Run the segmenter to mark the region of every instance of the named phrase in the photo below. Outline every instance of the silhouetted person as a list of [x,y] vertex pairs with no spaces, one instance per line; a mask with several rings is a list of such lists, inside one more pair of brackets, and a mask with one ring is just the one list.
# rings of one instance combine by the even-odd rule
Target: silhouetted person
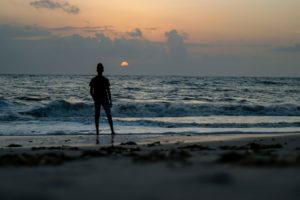
[[111,132],[113,136],[115,133],[113,128],[113,124],[111,112],[112,103],[111,98],[110,87],[110,83],[108,79],[102,75],[104,68],[101,62],[97,65],[97,69],[98,75],[93,78],[90,83],[90,93],[94,101],[95,107],[95,121],[96,131],[97,137],[96,142],[99,143],[98,137],[99,133],[99,127],[100,111],[101,105],[104,109],[110,126]]

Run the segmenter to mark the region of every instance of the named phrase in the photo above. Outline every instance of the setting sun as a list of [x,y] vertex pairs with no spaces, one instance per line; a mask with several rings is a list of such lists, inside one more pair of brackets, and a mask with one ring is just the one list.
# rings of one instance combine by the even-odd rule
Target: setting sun
[[128,67],[129,64],[128,61],[122,61],[121,63],[121,67]]

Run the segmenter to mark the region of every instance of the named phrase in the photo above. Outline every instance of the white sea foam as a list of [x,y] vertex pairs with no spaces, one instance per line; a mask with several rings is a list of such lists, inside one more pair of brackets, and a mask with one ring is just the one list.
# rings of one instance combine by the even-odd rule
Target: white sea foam
[[[116,103],[112,109],[114,116],[119,117],[173,117],[196,116],[226,115],[233,116],[300,116],[300,106],[292,104],[282,104],[265,106],[261,105],[225,104],[206,104],[184,103],[156,102],[148,103],[135,102],[131,103],[127,102],[128,103]],[[23,112],[20,114],[38,117],[51,117],[55,118],[70,117],[89,117],[93,111],[93,103],[71,102],[64,100],[57,100],[45,105],[34,108],[28,111]]]

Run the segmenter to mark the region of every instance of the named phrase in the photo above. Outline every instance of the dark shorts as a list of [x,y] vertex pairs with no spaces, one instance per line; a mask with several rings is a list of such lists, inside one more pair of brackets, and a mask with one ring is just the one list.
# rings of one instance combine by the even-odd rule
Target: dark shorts
[[95,110],[96,112],[100,112],[101,105],[103,107],[106,113],[107,114],[111,114],[111,109],[108,99],[96,99],[95,97],[94,102],[95,106]]

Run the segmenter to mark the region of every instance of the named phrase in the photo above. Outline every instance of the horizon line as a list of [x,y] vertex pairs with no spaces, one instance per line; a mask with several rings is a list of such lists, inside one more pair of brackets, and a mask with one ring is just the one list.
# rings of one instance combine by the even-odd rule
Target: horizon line
[[[300,78],[300,76],[289,76],[277,75],[273,76],[263,75],[183,75],[173,74],[175,75],[169,74],[105,74],[103,75],[110,76],[159,76],[164,77],[162,76],[185,77],[240,77],[259,78]],[[72,76],[91,76],[96,75],[96,73],[90,74],[70,74],[64,73],[60,74],[50,73],[0,73],[1,76],[10,75],[19,75],[38,76],[67,76],[65,75]]]

